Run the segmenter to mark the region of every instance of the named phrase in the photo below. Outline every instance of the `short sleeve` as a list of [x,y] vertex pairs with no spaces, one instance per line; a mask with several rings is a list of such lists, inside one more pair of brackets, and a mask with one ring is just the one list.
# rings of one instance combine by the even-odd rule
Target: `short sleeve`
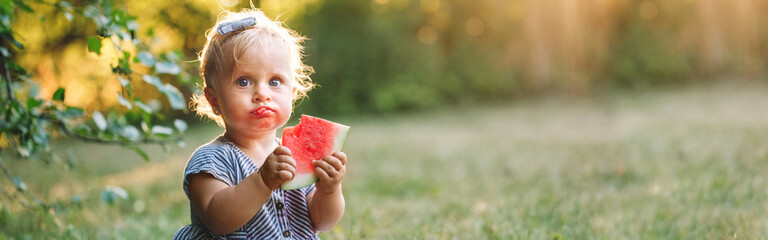
[[233,174],[230,169],[232,169],[232,162],[233,156],[227,156],[229,155],[224,147],[220,145],[219,146],[211,144],[212,145],[206,145],[199,148],[194,152],[186,166],[184,173],[184,188],[185,192],[189,197],[188,184],[189,186],[188,178],[190,175],[200,173],[206,173],[210,174],[215,178],[220,180],[230,186],[235,185],[236,180],[233,178]]

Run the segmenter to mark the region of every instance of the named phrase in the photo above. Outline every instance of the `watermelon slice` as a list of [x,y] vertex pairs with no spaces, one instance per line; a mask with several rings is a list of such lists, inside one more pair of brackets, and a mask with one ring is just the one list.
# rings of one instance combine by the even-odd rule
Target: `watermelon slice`
[[302,115],[298,125],[291,127],[284,127],[282,134],[282,145],[290,149],[294,160],[296,161],[296,173],[293,179],[283,184],[280,189],[287,190],[291,190],[306,187],[317,181],[317,177],[314,173],[314,169],[313,160],[318,160],[330,155],[334,152],[341,151],[347,137],[350,127],[323,119],[306,115]]

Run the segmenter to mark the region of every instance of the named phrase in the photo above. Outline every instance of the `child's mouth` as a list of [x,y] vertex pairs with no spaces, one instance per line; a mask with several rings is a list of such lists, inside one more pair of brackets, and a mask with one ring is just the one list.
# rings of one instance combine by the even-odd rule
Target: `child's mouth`
[[276,113],[275,112],[273,109],[272,109],[268,107],[261,107],[253,111],[251,111],[251,114],[253,114],[257,116],[258,117],[268,117]]

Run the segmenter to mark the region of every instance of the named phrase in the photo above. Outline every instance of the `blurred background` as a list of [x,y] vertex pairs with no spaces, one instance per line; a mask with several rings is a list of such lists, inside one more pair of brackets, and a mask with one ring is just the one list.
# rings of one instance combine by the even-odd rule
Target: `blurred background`
[[[511,100],[545,94],[588,96],[607,88],[632,89],[696,84],[734,78],[753,80],[765,77],[768,30],[765,26],[768,3],[754,0],[719,1],[706,0],[652,1],[609,0],[560,1],[556,0],[527,1],[379,0],[302,0],[280,1],[261,0],[252,2],[271,17],[283,20],[289,27],[310,38],[307,43],[306,62],[317,70],[313,78],[322,88],[309,94],[311,101],[302,102],[298,111],[316,114],[347,114],[384,113],[425,109],[462,103]],[[116,81],[102,81],[111,78],[109,53],[99,57],[84,50],[84,36],[95,27],[85,23],[71,23],[57,14],[41,25],[30,15],[18,20],[20,33],[30,46],[21,61],[36,73],[36,80],[44,88],[39,95],[50,96],[60,85],[80,90],[67,97],[70,103],[90,108],[107,108],[118,104],[113,94],[119,86]],[[232,0],[191,0],[187,1],[115,1],[114,5],[124,5],[127,12],[135,14],[141,27],[137,34],[152,37],[151,51],[177,51],[187,63],[184,82],[198,82],[196,57],[205,41],[203,33],[215,23],[216,16],[224,9],[236,11],[250,6],[251,2]],[[188,97],[195,87],[189,84],[184,93]]]
[[[352,157],[344,184],[348,210],[340,225],[320,237],[333,239],[406,238],[431,239],[506,239],[633,238],[678,239],[768,237],[768,186],[762,170],[768,170],[768,84],[768,0],[578,0],[262,0],[249,2],[236,0],[117,0],[110,2],[137,16],[138,34],[152,40],[150,52],[172,51],[185,62],[178,77],[162,79],[177,86],[188,100],[197,90],[200,81],[196,57],[205,42],[204,34],[223,10],[237,11],[254,5],[311,40],[306,42],[306,62],[317,71],[311,78],[320,86],[296,107],[295,113],[320,116],[353,126],[346,150]],[[112,184],[127,189],[128,198],[108,205],[95,200],[91,206],[54,213],[32,213],[3,199],[0,238],[140,238],[166,239],[189,220],[188,204],[181,187],[181,172],[190,153],[222,131],[213,123],[194,116],[194,112],[167,112],[191,123],[185,146],[166,151],[148,146],[152,160],[146,163],[129,150],[116,159],[110,155],[123,151],[118,147],[72,143],[61,139],[57,148],[81,157],[76,170],[61,171],[40,162],[10,162],[17,170],[42,165],[44,170],[23,172],[45,199],[97,196],[93,191]],[[95,28],[90,22],[71,22],[52,10],[44,24],[37,20],[48,13],[45,6],[37,6],[37,16],[18,14],[15,26],[27,47],[16,60],[31,72],[42,96],[51,96],[58,87],[68,88],[66,103],[88,111],[121,108],[114,93],[122,87],[110,70],[115,53],[105,52],[98,56],[86,50],[86,38]],[[152,98],[159,93],[136,85],[136,95]]]

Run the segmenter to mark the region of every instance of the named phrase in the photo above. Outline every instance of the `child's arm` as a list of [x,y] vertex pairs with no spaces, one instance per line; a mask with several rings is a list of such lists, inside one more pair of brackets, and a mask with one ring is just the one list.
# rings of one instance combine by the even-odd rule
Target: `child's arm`
[[341,183],[345,173],[345,165],[347,158],[344,152],[335,152],[332,156],[326,157],[313,163],[316,167],[315,172],[319,179],[316,184],[316,190],[308,195],[308,205],[313,226],[315,231],[327,231],[333,228],[339,221],[343,215],[345,207],[345,201],[342,192]]
[[250,220],[262,207],[270,197],[273,189],[278,188],[283,182],[292,178],[295,173],[295,162],[290,156],[290,151],[284,147],[278,147],[273,153],[269,155],[258,171],[251,174],[237,185],[230,186],[207,173],[194,174],[189,176],[189,186],[190,200],[208,229],[215,234],[226,234],[237,230]]

